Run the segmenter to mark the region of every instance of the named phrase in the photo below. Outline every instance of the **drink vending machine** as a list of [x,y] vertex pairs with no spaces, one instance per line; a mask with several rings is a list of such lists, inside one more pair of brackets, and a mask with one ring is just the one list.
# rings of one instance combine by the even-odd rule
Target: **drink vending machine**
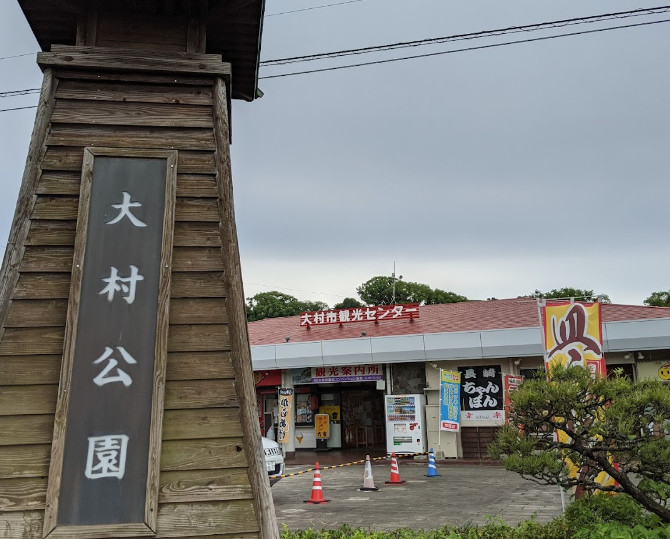
[[388,453],[426,453],[425,404],[425,396],[421,394],[410,394],[408,395],[385,395],[386,430],[387,448]]

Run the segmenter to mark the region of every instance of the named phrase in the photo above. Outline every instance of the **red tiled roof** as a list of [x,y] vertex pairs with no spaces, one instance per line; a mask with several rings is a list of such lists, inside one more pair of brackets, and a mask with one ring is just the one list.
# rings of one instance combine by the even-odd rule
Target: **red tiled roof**
[[[300,316],[266,319],[249,323],[250,342],[252,346],[284,343],[289,336],[290,343],[357,338],[365,331],[367,337],[402,335],[518,328],[539,326],[539,320],[536,300],[532,298],[517,298],[498,300],[469,302],[420,306],[420,318],[415,320],[391,320],[387,321],[346,323],[341,327],[337,324],[313,326],[309,329],[300,326]],[[611,304],[602,304],[603,322],[660,318],[670,318],[670,308]]]

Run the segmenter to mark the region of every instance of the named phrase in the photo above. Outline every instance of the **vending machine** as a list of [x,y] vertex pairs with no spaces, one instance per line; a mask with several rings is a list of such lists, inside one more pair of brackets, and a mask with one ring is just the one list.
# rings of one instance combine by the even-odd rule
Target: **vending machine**
[[408,395],[385,395],[385,404],[387,448],[388,453],[426,453],[425,405],[425,396],[421,394],[410,394]]

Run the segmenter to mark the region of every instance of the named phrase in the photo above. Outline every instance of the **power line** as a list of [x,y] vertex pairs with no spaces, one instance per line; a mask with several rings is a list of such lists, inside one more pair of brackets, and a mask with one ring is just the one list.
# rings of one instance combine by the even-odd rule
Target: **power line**
[[318,9],[331,7],[361,2],[366,0],[347,0],[347,1],[315,6],[288,11],[266,14],[265,13],[265,17],[269,17],[274,16],[283,15],[301,12]]
[[37,108],[37,105],[34,105],[30,106],[16,107],[12,108],[0,109],[0,112],[2,112],[18,110],[26,109]]
[[0,92],[0,98],[28,95],[41,92],[39,88],[34,88],[30,89],[20,90]]
[[21,54],[13,55],[8,56],[0,57],[0,60],[4,60],[9,59],[21,57],[33,55],[37,54],[37,50],[36,52],[25,53]]
[[402,48],[439,44],[456,41],[476,39],[484,37],[491,37],[513,33],[528,32],[582,24],[592,24],[597,22],[658,14],[670,11],[670,6],[662,6],[653,8],[647,8],[583,17],[523,25],[483,31],[432,38],[345,50],[262,61],[260,66],[279,65],[352,55],[391,50]]
[[339,66],[309,70],[259,77],[259,79],[268,79],[336,70],[401,61],[469,51],[500,47],[510,45],[542,41],[547,40],[595,33],[643,26],[668,22],[670,22],[670,19],[612,27],[561,34],[500,43],[477,46],[408,56],[390,59],[364,62]]

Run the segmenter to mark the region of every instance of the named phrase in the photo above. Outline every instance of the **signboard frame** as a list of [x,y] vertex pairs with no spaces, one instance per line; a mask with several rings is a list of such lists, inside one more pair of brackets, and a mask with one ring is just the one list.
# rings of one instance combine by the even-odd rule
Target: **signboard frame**
[[[77,225],[64,344],[64,349],[55,419],[49,479],[46,497],[43,536],[60,537],[125,536],[152,536],[156,533],[165,378],[169,317],[169,302],[171,278],[177,165],[178,152],[174,150],[88,147],[84,149]],[[72,525],[58,525],[58,510],[64,459],[68,413],[70,399],[81,294],[88,229],[94,166],[97,157],[160,159],[166,162],[163,220],[156,313],[156,331],[154,337],[154,358],[151,403],[148,460],[144,511],[144,522]]]

